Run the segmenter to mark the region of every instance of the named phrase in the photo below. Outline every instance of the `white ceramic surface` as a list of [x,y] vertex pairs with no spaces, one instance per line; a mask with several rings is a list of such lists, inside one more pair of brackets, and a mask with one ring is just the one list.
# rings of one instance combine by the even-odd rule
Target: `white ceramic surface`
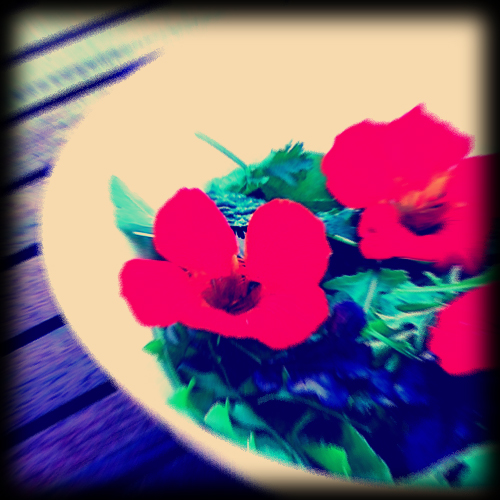
[[423,101],[430,111],[476,137],[475,155],[488,152],[484,143],[484,58],[485,28],[481,21],[470,16],[348,17],[331,14],[318,17],[292,18],[254,17],[217,19],[168,41],[164,55],[126,80],[112,87],[70,136],[50,179],[43,210],[43,251],[50,283],[55,297],[80,342],[119,385],[154,416],[169,426],[180,440],[216,464],[255,485],[283,492],[306,488],[342,488],[335,479],[288,467],[252,454],[210,434],[164,404],[171,389],[155,359],[141,350],[152,337],[150,329],[138,326],[119,294],[118,274],[124,262],[132,256],[124,236],[115,228],[108,186],[111,175],[116,175],[156,210],[180,187],[203,187],[211,177],[223,175],[236,167],[231,161],[194,135],[197,130],[218,141],[247,163],[259,161],[291,140],[304,142],[305,149],[327,153],[336,135],[347,127],[368,118],[379,121],[392,121]]

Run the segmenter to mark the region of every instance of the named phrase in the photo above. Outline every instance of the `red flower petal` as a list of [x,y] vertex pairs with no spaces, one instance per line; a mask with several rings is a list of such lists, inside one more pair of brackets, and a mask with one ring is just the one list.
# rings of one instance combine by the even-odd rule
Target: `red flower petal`
[[471,137],[461,133],[455,129],[448,123],[427,112],[424,105],[421,104],[387,126],[386,148],[394,177],[403,177],[401,187],[404,195],[408,190],[422,190],[427,186],[434,175],[442,173],[463,159],[472,149],[473,141]]
[[285,349],[303,342],[328,318],[328,304],[324,293],[320,287],[311,285],[305,288],[284,290],[273,292],[263,287],[261,299],[255,308],[240,315],[230,314],[220,309],[216,309],[203,304],[196,305],[185,311],[180,321],[184,324],[193,328],[206,330],[231,338],[252,338],[260,341],[272,349]]
[[183,188],[178,191],[157,213],[154,225],[154,243],[157,250],[165,259],[189,271],[202,272],[214,277],[230,275],[232,263],[232,257],[237,254],[238,248],[235,236],[228,223],[213,201],[199,189],[191,189]]
[[363,208],[381,200],[399,199],[407,192],[413,190],[422,190],[432,179],[435,175],[443,172],[457,163],[470,152],[472,145],[471,138],[452,129],[450,125],[425,112],[424,105],[419,105],[398,119],[388,123],[376,123],[365,121],[350,127],[336,137],[333,147],[325,156],[322,162],[322,170],[327,178],[327,187],[333,196],[341,203],[352,208]]
[[443,221],[443,228],[434,234],[422,236],[417,235],[401,224],[399,212],[394,205],[384,203],[368,207],[362,214],[358,228],[358,234],[362,239],[359,246],[361,252],[366,259],[385,259],[393,257],[407,258],[431,262],[442,268],[451,265],[460,265],[470,274],[476,273],[484,263],[488,238],[491,227],[490,203],[486,187],[487,169],[492,157],[474,157],[463,161],[453,170],[453,175],[446,188],[446,201],[450,207]]
[[120,274],[121,295],[125,298],[138,322],[145,326],[167,326],[180,320],[185,310],[193,300],[193,296],[189,284],[188,274],[170,262],[142,259],[134,259],[125,263]]
[[307,209],[298,203],[287,200],[276,199],[258,208],[250,220],[245,241],[245,257],[247,279],[268,285],[277,285],[281,288],[292,283],[298,288],[303,284],[318,284],[326,271],[331,251],[326,236],[324,224]]
[[486,285],[470,291],[455,300],[439,313],[436,326],[430,328],[430,332],[428,348],[439,358],[438,362],[445,371],[453,375],[463,375],[470,374],[476,371],[495,368],[493,345],[492,326],[488,321],[488,307],[493,289],[493,285]]

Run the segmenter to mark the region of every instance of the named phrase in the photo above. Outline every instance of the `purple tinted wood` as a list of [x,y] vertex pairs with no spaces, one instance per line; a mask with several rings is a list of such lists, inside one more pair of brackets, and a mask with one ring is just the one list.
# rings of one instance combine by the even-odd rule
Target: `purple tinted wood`
[[40,228],[40,220],[45,188],[47,184],[47,179],[39,179],[33,184],[25,186],[2,197],[2,208],[8,219],[8,225],[7,238],[2,247],[2,258],[16,253],[32,245],[40,242],[41,237]]
[[2,291],[4,302],[6,306],[5,330],[8,338],[12,337],[32,327],[61,313],[51,296],[46,278],[42,255],[28,260],[4,272],[6,286]]
[[119,391],[79,412],[10,449],[6,455],[9,476],[20,493],[40,493],[64,481],[68,476],[76,473],[90,463],[106,455],[116,452],[132,442],[141,440],[145,433],[154,428],[157,424],[148,414],[123,393]]
[[9,378],[7,382],[7,406],[5,414],[7,418],[8,429],[20,427],[108,380],[106,375],[78,343],[69,329],[66,325],[12,353],[5,358],[9,373]]

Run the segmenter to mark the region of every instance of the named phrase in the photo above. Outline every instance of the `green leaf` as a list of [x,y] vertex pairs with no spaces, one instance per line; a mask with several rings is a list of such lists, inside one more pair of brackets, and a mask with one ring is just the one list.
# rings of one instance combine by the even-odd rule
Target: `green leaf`
[[325,212],[340,206],[330,194],[326,188],[326,179],[321,170],[322,154],[303,151],[303,143],[297,143],[292,146],[290,142],[282,150],[272,151],[261,163],[250,165],[250,172],[269,178],[260,188],[268,201],[277,198],[286,198],[300,203],[313,211],[321,211]]
[[407,282],[409,278],[407,271],[401,270],[381,269],[379,275],[379,282],[387,287],[387,289],[391,289],[397,286]]
[[347,455],[347,459],[351,469],[353,477],[384,483],[392,483],[394,482],[389,468],[385,462],[380,458],[370,446],[364,437],[349,423],[343,421],[342,425],[343,431],[340,445],[345,449]]
[[346,208],[340,211],[336,209],[326,212],[317,212],[316,215],[325,225],[326,232],[329,237],[336,237],[335,240],[340,238],[349,241],[355,245],[358,239],[356,235],[356,229],[350,222],[353,216],[356,212],[356,210]]
[[346,452],[343,448],[333,445],[328,445],[312,443],[303,446],[304,451],[318,463],[332,473],[347,477],[351,476],[351,468],[348,461]]
[[[323,284],[323,288],[330,290],[337,290],[346,292],[355,302],[362,306],[364,305],[369,293],[373,293],[372,303],[375,299],[375,296],[381,293],[387,293],[391,291],[396,287],[408,281],[408,275],[406,271],[398,270],[381,269],[378,273],[372,270],[364,272],[360,272],[354,275],[343,275],[328,281]],[[370,287],[375,285],[375,289],[370,291]]]
[[164,344],[163,340],[159,339],[155,339],[146,344],[143,348],[143,350],[149,354],[158,355],[163,353]]
[[255,439],[255,444],[257,452],[273,460],[281,462],[287,464],[291,464],[295,463],[295,462],[291,454],[286,451],[279,443],[276,438],[270,436],[266,434],[259,434]]
[[188,415],[198,421],[203,421],[203,415],[191,399],[191,393],[196,382],[194,376],[189,382],[188,386],[184,386],[178,389],[167,399],[167,403],[179,411]]
[[386,336],[376,331],[366,327],[361,334],[366,338],[372,337],[377,340],[399,352],[404,355],[413,359],[419,359],[415,352],[415,348],[406,340],[394,339]]
[[[493,486],[496,479],[496,467],[498,456],[498,445],[495,443],[484,443],[486,444],[472,446],[461,452],[458,452],[443,459],[420,472],[398,480],[399,484],[411,486],[438,486],[446,488],[454,487],[455,488],[487,488]],[[453,479],[452,484],[445,478],[449,476],[449,472],[458,467],[460,467],[457,477]]]
[[254,431],[251,431],[248,438],[247,445],[247,449],[248,451],[257,452],[257,450],[255,440],[255,436],[253,432]]
[[110,182],[110,192],[111,200],[115,206],[115,214],[116,224],[121,231],[130,232],[138,231],[152,234],[152,228],[155,212],[137,195],[131,192],[125,184],[117,176],[112,176]]
[[208,191],[207,194],[213,200],[228,222],[231,227],[247,227],[250,219],[253,214],[258,207],[263,205],[265,201],[238,193],[216,190],[218,191]]
[[150,259],[163,259],[157,252],[153,244],[153,227],[155,212],[137,195],[131,192],[125,184],[117,176],[112,176],[109,184],[111,200],[115,207],[115,224],[126,236],[133,249],[139,257]]
[[395,306],[397,310],[404,312],[419,312],[438,307],[442,305],[441,303],[437,302],[429,302],[427,303],[408,303],[398,304]]
[[213,392],[215,398],[237,397],[237,394],[234,390],[227,386],[225,382],[221,379],[217,373],[213,372],[202,372],[194,369],[183,363],[178,366],[178,371],[190,377],[195,377],[197,387],[208,390]]
[[246,396],[253,395],[257,394],[259,391],[257,387],[253,381],[253,377],[251,376],[246,379],[246,380],[242,382],[238,389],[238,391],[242,396]]
[[218,433],[239,442],[241,437],[236,434],[229,416],[229,401],[227,398],[225,404],[223,404],[218,402],[213,405],[205,416],[204,419],[205,424]]
[[474,447],[461,454],[460,458],[467,467],[459,477],[459,486],[468,488],[487,487],[491,487],[496,479],[497,474],[496,470],[496,466],[498,462],[498,444],[486,444]]
[[206,187],[206,191],[213,193],[227,192],[238,193],[242,193],[245,187],[246,179],[245,171],[241,168],[237,168],[228,174],[222,177],[214,178],[210,181]]
[[414,286],[412,289],[405,288],[397,289],[396,291],[414,294],[418,293],[423,294],[435,292],[441,292],[452,291],[456,292],[463,291],[490,283],[496,280],[498,277],[499,265],[493,266],[484,273],[478,276],[464,280],[458,283],[444,284],[436,286],[426,286],[418,287]]
[[354,301],[362,306],[366,298],[373,275],[372,271],[368,271],[366,272],[360,272],[354,275],[345,275],[337,277],[322,284],[322,287],[328,290],[335,290],[342,291],[348,294],[352,299]]
[[268,429],[267,423],[255,413],[251,407],[246,403],[240,402],[236,402],[230,412],[231,417],[241,425],[248,428],[253,429]]
[[361,333],[365,337],[370,337],[369,331],[374,331],[383,335],[384,336],[389,336],[395,333],[394,329],[389,328],[383,320],[379,319],[376,319],[371,321],[366,325]]

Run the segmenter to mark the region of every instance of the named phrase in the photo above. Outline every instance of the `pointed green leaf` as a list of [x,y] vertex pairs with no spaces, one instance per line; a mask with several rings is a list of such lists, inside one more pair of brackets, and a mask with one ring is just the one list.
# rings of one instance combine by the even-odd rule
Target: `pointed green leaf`
[[110,192],[111,200],[115,206],[115,217],[118,228],[124,231],[129,232],[137,231],[147,233],[152,233],[152,227],[155,213],[153,209],[146,204],[139,196],[131,192],[129,188],[118,177],[112,176],[110,182]]
[[342,448],[334,445],[328,445],[312,443],[303,446],[304,451],[318,463],[324,467],[327,470],[335,474],[347,477],[351,476],[351,468],[348,462],[346,451]]
[[167,403],[173,407],[181,412],[186,414],[198,421],[203,421],[203,415],[197,407],[198,406],[194,405],[191,399],[191,393],[196,382],[194,378],[192,378],[189,383],[188,386],[184,386],[178,389],[167,399]]
[[203,372],[196,370],[185,364],[181,363],[178,367],[178,371],[190,377],[195,377],[197,387],[212,391],[214,394],[215,398],[238,397],[234,390],[227,386],[227,385],[216,372]]
[[154,339],[144,346],[143,349],[146,352],[150,354],[157,355],[162,353],[163,352],[164,344],[163,340],[159,339]]
[[227,437],[239,441],[239,436],[235,432],[229,416],[229,403],[227,398],[226,400],[226,404],[216,403],[212,406],[204,418],[204,422],[213,430]]
[[251,431],[248,438],[247,445],[247,450],[254,452],[258,451],[257,450],[255,440],[255,436],[253,432],[254,431]]
[[343,433],[341,443],[347,454],[347,459],[354,477],[385,483],[393,483],[393,479],[389,468],[385,462],[380,458],[370,446],[364,437],[349,423],[343,421]]
[[241,425],[248,428],[255,429],[267,429],[268,427],[267,423],[255,413],[251,407],[246,403],[240,402],[236,402],[233,407],[230,411],[231,417]]
[[288,464],[295,463],[291,454],[284,450],[284,449],[278,442],[275,438],[270,436],[266,434],[259,434],[255,439],[255,443],[257,452],[273,460],[281,462]]

